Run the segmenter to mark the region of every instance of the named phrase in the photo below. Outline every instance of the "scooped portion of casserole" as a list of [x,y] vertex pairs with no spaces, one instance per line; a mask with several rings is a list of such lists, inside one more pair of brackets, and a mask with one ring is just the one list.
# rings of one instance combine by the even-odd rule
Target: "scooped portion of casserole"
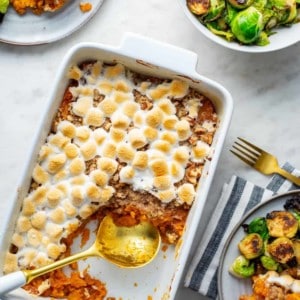
[[68,74],[70,81],[52,124],[51,131],[40,150],[38,159],[32,175],[32,181],[30,189],[22,204],[4,266],[4,272],[8,273],[20,269],[32,269],[48,264],[69,253],[69,247],[76,232],[83,232],[84,225],[92,218],[101,221],[104,215],[110,214],[118,224],[130,226],[144,220],[149,220],[158,228],[165,243],[176,244],[182,234],[187,216],[195,198],[197,185],[205,162],[210,159],[211,146],[218,123],[218,118],[213,103],[206,97],[188,85],[185,81],[177,79],[164,79],[138,74],[119,63],[109,64],[99,61],[90,61],[71,67]]

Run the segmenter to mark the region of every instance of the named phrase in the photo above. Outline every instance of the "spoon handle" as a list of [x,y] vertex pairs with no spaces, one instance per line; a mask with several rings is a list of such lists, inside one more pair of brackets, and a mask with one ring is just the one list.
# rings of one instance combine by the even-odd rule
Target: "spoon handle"
[[0,277],[0,295],[3,295],[9,292],[10,291],[22,286],[26,283],[26,276],[23,271],[18,271],[9,274],[2,277]]

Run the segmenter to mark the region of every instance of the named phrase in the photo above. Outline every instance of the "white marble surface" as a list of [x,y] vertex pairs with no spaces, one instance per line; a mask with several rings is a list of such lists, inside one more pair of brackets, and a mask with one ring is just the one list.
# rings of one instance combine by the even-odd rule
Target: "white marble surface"
[[[0,227],[6,222],[5,208],[15,190],[31,144],[41,112],[44,108],[58,65],[69,48],[79,42],[88,41],[118,45],[124,32],[129,31],[144,35],[194,51],[198,54],[199,60],[197,68],[198,72],[223,84],[231,93],[234,99],[234,112],[232,121],[203,216],[195,244],[201,235],[203,226],[207,221],[220,193],[223,183],[236,173],[258,184],[265,184],[268,178],[251,170],[230,154],[229,148],[237,136],[245,137],[278,156],[280,162],[288,161],[300,169],[299,117],[300,113],[300,43],[283,50],[267,54],[256,54],[238,53],[215,44],[200,34],[186,18],[175,0],[106,0],[94,18],[80,30],[69,37],[53,44],[27,47],[0,44],[0,170]],[[195,292],[180,286],[176,300],[189,299],[206,299]]]

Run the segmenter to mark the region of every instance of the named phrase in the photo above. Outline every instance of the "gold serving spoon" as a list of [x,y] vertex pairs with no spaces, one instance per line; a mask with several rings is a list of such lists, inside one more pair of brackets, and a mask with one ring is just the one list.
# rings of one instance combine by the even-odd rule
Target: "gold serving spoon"
[[93,256],[98,256],[107,260],[120,267],[129,268],[136,268],[141,267],[149,263],[156,255],[159,249],[161,241],[160,235],[158,231],[153,225],[148,222],[142,222],[137,225],[129,227],[116,225],[110,216],[106,216],[101,223],[98,230],[94,244],[88,249],[84,251],[62,259],[43,267],[36,269],[13,272],[0,278],[0,296],[8,292],[24,285],[37,277],[59,268],[63,267],[76,261]]

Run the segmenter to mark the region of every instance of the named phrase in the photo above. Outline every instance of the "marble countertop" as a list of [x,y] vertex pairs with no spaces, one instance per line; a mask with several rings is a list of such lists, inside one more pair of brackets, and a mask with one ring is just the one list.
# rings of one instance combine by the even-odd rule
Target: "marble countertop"
[[[113,45],[118,45],[125,31],[130,31],[194,51],[199,57],[197,68],[198,72],[220,83],[230,91],[234,100],[234,112],[224,147],[212,185],[194,246],[202,235],[201,224],[205,224],[218,199],[223,185],[234,173],[263,186],[269,178],[250,169],[234,157],[229,150],[237,136],[245,137],[276,155],[281,163],[288,161],[296,167],[300,168],[300,142],[299,138],[300,92],[300,43],[282,50],[266,54],[254,54],[240,53],[225,48],[212,42],[198,32],[185,16],[179,4],[173,0],[149,0],[145,1],[133,0],[105,0],[103,5],[91,21],[78,31],[65,39],[47,45],[31,46],[19,46],[0,44],[0,85],[1,89],[0,104],[0,197],[0,227],[6,222],[5,207],[14,192],[24,166],[37,124],[45,105],[57,67],[69,48],[79,42],[90,41]],[[176,299],[206,299],[195,292],[187,289],[180,285]]]

